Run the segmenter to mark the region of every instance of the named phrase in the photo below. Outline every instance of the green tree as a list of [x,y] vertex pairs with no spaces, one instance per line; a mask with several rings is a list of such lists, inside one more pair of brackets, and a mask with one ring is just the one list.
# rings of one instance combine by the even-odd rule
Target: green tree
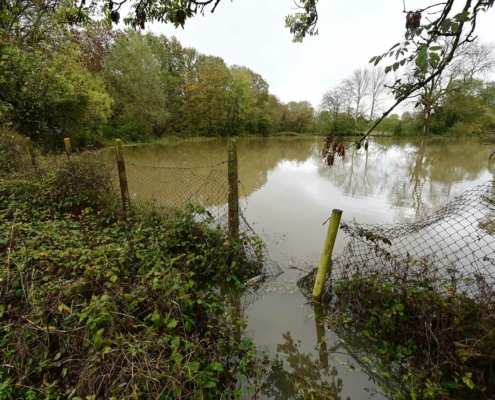
[[145,37],[139,33],[129,29],[125,34],[117,38],[115,44],[106,58],[104,74],[110,92],[114,100],[113,115],[113,124],[136,125],[134,135],[143,135],[147,136],[158,135],[166,125],[169,117],[163,83],[160,77],[160,65],[153,54]]
[[226,126],[226,132],[228,136],[243,134],[247,127],[247,121],[251,114],[254,106],[253,96],[251,94],[251,80],[246,68],[234,66],[230,70],[230,81],[228,85],[228,98]]
[[282,129],[287,132],[304,133],[314,133],[314,110],[311,104],[307,101],[297,102],[293,101],[288,103],[282,121],[283,126]]
[[268,104],[269,87],[266,81],[258,74],[246,67],[236,65],[230,68],[231,76],[231,81],[229,85],[229,110],[227,122],[227,131],[229,135],[247,132],[253,134],[269,134],[270,125],[267,108]]
[[111,101],[101,82],[92,75],[80,61],[81,52],[77,45],[64,42],[62,37],[62,43],[58,45],[42,42],[31,48],[32,52],[27,52],[15,42],[3,43],[1,47],[2,61],[0,68],[0,121],[35,139],[47,142],[59,142],[61,136],[70,135],[74,140],[74,145],[82,145],[93,144],[99,141],[99,127],[109,117]]
[[193,59],[198,53],[193,49],[187,49],[183,47],[176,37],[169,38],[163,35],[158,36],[148,33],[146,38],[153,54],[160,66],[160,77],[166,98],[167,108],[170,115],[164,133],[176,133],[181,131],[185,128],[184,120],[184,116],[182,112],[185,100],[184,86],[186,82],[186,77],[191,59],[188,55],[194,54]]
[[495,125],[495,109],[493,100],[495,90],[492,82],[486,83],[480,80],[474,80],[468,85],[463,81],[454,81],[441,106],[438,106],[435,113],[434,124],[440,124],[440,133],[447,131],[452,134],[480,134],[487,130],[491,130]]
[[[185,85],[185,94],[186,100],[183,108],[188,122],[188,130],[196,134],[210,136],[220,135],[224,130],[227,119],[228,100],[227,89],[229,82],[229,71],[222,58],[207,56],[203,56],[198,59],[197,64],[191,64],[192,67],[188,75],[187,81]],[[197,76],[195,73],[197,67]]]

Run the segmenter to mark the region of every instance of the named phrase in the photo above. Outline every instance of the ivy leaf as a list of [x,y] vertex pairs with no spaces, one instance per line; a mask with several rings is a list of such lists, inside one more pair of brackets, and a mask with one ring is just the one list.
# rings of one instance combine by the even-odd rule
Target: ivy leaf
[[207,369],[211,369],[215,371],[223,371],[223,365],[221,363],[217,362],[213,362],[209,364]]

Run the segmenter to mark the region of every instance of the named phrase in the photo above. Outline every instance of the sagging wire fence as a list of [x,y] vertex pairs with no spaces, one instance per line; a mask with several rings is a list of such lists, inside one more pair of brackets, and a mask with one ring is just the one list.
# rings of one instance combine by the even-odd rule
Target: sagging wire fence
[[[237,149],[235,140],[229,140],[228,159],[215,165],[191,168],[177,167],[161,167],[140,165],[125,161],[121,141],[116,140],[117,168],[115,174],[119,183],[124,213],[130,213],[135,206],[163,214],[173,216],[176,212],[198,207],[206,212],[195,213],[195,219],[199,222],[206,223],[211,227],[225,231],[227,240],[242,240],[244,256],[252,263],[258,265],[259,275],[251,277],[256,281],[262,280],[280,275],[282,271],[278,264],[269,258],[265,245],[248,223],[244,215],[245,207],[240,207],[239,190],[239,182],[237,168]],[[228,171],[214,169],[224,164],[228,164]]]
[[[282,270],[276,262],[270,259],[264,243],[256,234],[244,217],[246,207],[240,198],[239,187],[243,183],[238,180],[237,167],[237,149],[235,140],[230,140],[226,160],[214,165],[190,168],[178,167],[162,167],[139,165],[125,160],[123,146],[121,140],[116,140],[115,150],[116,160],[109,158],[101,170],[103,174],[109,173],[112,183],[109,189],[119,193],[122,200],[123,219],[125,220],[137,210],[158,213],[163,216],[173,218],[178,211],[193,212],[197,222],[206,223],[211,227],[225,232],[226,240],[242,240],[244,255],[249,262],[256,265],[257,275],[252,277],[255,282],[281,275]],[[63,162],[59,157],[43,157],[33,151],[33,144],[28,138],[25,143],[19,145],[19,156],[26,168],[41,171],[44,163]],[[64,138],[65,156],[69,160],[76,155],[69,138]],[[226,164],[228,165],[228,171],[215,169]],[[84,157],[84,153],[80,153],[77,157]]]
[[391,366],[396,376],[415,377],[400,383],[399,391],[407,387],[407,393],[423,387],[424,393],[464,398],[468,394],[478,393],[481,398],[492,398],[495,393],[495,261],[495,181],[491,181],[467,191],[428,217],[415,223],[388,225],[361,224],[355,221],[340,223],[339,210],[334,210],[325,247],[334,238],[339,228],[347,237],[348,242],[343,251],[331,260],[332,244],[324,249],[319,267],[300,279],[297,283],[302,292],[314,305],[317,322],[317,333],[321,357],[327,357],[325,349],[325,333],[318,331],[326,318],[358,323],[354,328],[377,340],[382,355],[387,355],[401,361]]
[[[417,222],[408,224],[382,225],[361,224],[355,221],[340,223],[340,229],[348,236],[349,242],[343,251],[330,262],[330,268],[322,295],[322,299],[329,299],[337,281],[348,280],[357,275],[365,279],[369,277],[377,278],[406,290],[410,286],[422,282],[428,290],[450,295],[464,294],[479,301],[492,303],[495,299],[495,182],[488,182],[471,190],[467,191],[428,217]],[[316,270],[299,280],[299,287],[310,297]]]

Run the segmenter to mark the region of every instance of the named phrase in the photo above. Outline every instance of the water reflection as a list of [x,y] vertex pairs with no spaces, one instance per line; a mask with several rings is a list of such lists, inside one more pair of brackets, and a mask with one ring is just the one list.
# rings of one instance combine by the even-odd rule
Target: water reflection
[[[335,197],[351,198],[351,212],[359,214],[358,209],[365,208],[369,217],[375,211],[392,216],[386,222],[400,222],[416,220],[442,205],[450,198],[478,183],[491,179],[493,163],[489,166],[488,157],[489,149],[477,139],[445,139],[439,138],[423,139],[374,138],[371,142],[368,152],[361,150],[349,150],[344,160],[338,160],[332,168],[327,167],[319,155],[324,138],[283,138],[253,139],[239,139],[239,176],[242,183],[242,195],[249,197],[258,191],[266,190],[277,202],[289,203],[298,214],[303,210],[299,206],[314,207],[329,202],[340,202]],[[170,143],[165,145],[126,147],[126,159],[137,164],[191,168],[217,164],[226,159],[227,140],[212,140]],[[208,174],[212,169],[195,169],[194,174]],[[215,170],[226,170],[226,164],[215,166]],[[307,194],[303,199],[294,191]]]
[[[317,263],[326,233],[322,224],[330,215],[333,208],[343,209],[343,220],[355,219],[362,223],[394,223],[414,221],[439,208],[455,196],[493,178],[495,163],[488,160],[489,149],[476,139],[421,139],[374,138],[370,143],[369,150],[349,150],[344,160],[338,160],[332,168],[326,166],[320,156],[324,138],[239,139],[239,176],[248,206],[245,214],[248,221],[268,245],[271,257],[279,261],[285,272],[273,286],[263,287],[263,298],[231,305],[235,315],[246,312],[248,326],[257,344],[264,347],[274,357],[284,361],[284,366],[270,368],[263,396],[275,399],[309,399],[313,389],[320,392],[314,398],[356,399],[369,397],[369,391],[380,391],[386,381],[373,372],[373,346],[357,327],[337,327],[326,324],[325,332],[315,329],[315,323],[304,297],[292,283]],[[125,149],[126,159],[137,164],[158,166],[191,167],[217,164],[227,158],[227,142],[223,140],[172,143],[166,146],[138,146]],[[341,233],[337,238],[336,253],[345,245],[345,239]],[[196,174],[208,174],[212,169],[199,169]],[[214,168],[227,171],[225,163]],[[154,177],[148,185],[156,183]],[[367,382],[370,376],[375,382]],[[383,394],[373,398],[385,398]]]

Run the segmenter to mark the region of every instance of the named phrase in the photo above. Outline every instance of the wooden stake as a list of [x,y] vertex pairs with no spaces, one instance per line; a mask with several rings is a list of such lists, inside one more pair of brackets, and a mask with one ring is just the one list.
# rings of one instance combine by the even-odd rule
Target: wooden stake
[[64,140],[65,148],[65,152],[68,159],[70,159],[71,149],[71,143],[69,138],[65,138]]
[[116,145],[115,143],[117,163],[121,193],[123,207],[124,219],[126,217],[127,206],[130,210],[130,199],[126,174],[124,157],[123,152],[122,143],[120,139],[116,139]]
[[228,146],[228,183],[229,187],[228,200],[228,234],[229,240],[238,240],[239,236],[239,209],[238,174],[238,168],[237,145],[235,139],[230,139]]
[[314,299],[319,300],[323,291],[326,279],[332,256],[332,254],[336,239],[342,214],[341,210],[334,209],[330,220],[322,255],[320,261],[319,265],[316,279],[314,287],[313,294]]

